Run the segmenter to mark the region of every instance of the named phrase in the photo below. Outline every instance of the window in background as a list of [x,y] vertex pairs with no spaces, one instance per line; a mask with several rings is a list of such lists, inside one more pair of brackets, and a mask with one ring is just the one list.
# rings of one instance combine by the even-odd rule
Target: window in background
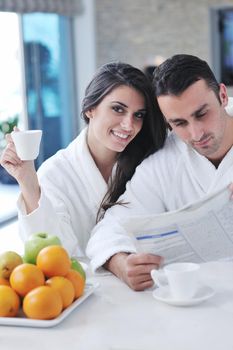
[[224,6],[219,6],[210,8],[210,19],[211,41],[211,51],[212,57],[213,70],[219,82],[222,82],[228,86],[233,86],[233,7],[226,5]]
[[226,84],[227,85],[233,85],[233,8],[229,9],[231,10],[225,11],[221,11],[221,26],[222,26],[220,34],[221,38],[221,68],[222,82]]
[[23,35],[27,101],[28,119],[29,129],[36,128],[43,130],[43,135],[40,155],[38,161],[40,163],[52,155],[59,149],[65,147],[75,135],[73,135],[74,129],[74,112],[75,108],[74,97],[73,64],[71,45],[71,18],[55,14],[49,14],[35,13],[33,14],[27,14],[22,16]]
[[0,13],[0,45],[1,49],[0,62],[0,75],[1,79],[0,90],[0,125],[1,135],[0,137],[1,147],[5,146],[4,136],[3,134],[11,130],[14,125],[20,120],[21,124],[23,120],[22,116],[23,108],[22,76],[21,70],[22,66],[20,44],[19,21],[17,15],[12,13]]
[[[0,75],[1,79],[0,90],[0,155],[6,144],[5,138],[5,134],[11,132],[18,123],[22,128],[24,127],[25,117],[24,105],[23,101],[24,99],[22,65],[22,50],[20,36],[20,28],[19,17],[17,14],[5,12],[0,12],[0,45],[1,49],[0,60]],[[14,184],[15,180],[0,166],[0,182],[7,184]]]
[[[1,49],[0,60],[0,77],[1,81],[0,88],[0,155],[6,144],[5,139],[5,134],[12,131],[14,126],[20,123],[20,127],[24,127],[23,92],[23,85],[22,81],[23,77],[22,72],[22,55],[20,40],[20,27],[19,18],[17,14],[5,12],[5,13],[0,12],[0,45]],[[16,216],[15,200],[18,194],[18,187],[13,177],[8,174],[3,167],[0,166],[0,224],[8,222],[11,218]]]
[[[74,80],[75,74],[73,66],[72,17],[58,14],[42,13],[30,13],[21,15],[14,13],[0,12],[0,43],[1,47],[0,64],[0,74],[1,78],[0,91],[0,132],[2,126],[5,132],[11,132],[14,125],[18,124],[20,128],[41,128],[43,132],[40,155],[36,162],[36,168],[46,159],[52,155],[59,149],[67,146],[70,141],[76,136],[77,124],[76,102],[75,98],[76,94]],[[0,166],[0,224],[17,215],[15,205],[18,194],[18,188],[14,179]],[[0,133],[0,150],[5,147],[3,133]]]

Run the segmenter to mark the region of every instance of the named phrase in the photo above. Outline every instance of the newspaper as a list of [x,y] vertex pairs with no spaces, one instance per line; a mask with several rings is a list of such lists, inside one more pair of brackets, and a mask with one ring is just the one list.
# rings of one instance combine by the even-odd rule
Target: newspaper
[[201,200],[178,210],[157,215],[149,216],[137,216],[128,218],[122,223],[127,232],[135,237],[138,251],[151,253],[163,256],[166,263],[181,261],[189,261],[198,262],[218,260],[233,260],[233,200],[230,199],[230,192],[228,186],[220,191],[205,197]]

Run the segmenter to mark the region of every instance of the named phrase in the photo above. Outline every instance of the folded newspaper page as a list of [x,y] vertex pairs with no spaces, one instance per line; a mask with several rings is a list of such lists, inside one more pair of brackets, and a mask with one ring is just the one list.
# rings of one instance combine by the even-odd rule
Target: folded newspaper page
[[137,216],[128,218],[122,223],[127,232],[135,237],[138,251],[151,253],[163,256],[166,263],[181,261],[189,261],[198,262],[218,260],[233,260],[233,200],[230,199],[230,192],[227,186],[222,190],[211,195],[206,196],[201,200],[176,211],[168,212],[162,214],[150,216]]

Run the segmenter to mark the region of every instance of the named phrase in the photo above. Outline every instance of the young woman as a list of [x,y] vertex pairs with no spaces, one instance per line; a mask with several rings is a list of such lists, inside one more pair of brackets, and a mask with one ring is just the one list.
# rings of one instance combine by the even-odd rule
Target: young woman
[[96,73],[86,89],[82,110],[82,114],[86,122],[87,126],[66,149],[61,150],[42,164],[37,173],[36,173],[33,161],[21,161],[17,156],[11,136],[7,134],[7,146],[1,158],[1,164],[17,181],[22,192],[18,201],[20,235],[23,240],[27,239],[30,234],[37,232],[45,232],[59,236],[64,246],[71,254],[81,256],[85,253],[85,249],[92,229],[96,222],[97,217],[101,217],[107,208],[117,202],[118,197],[124,192],[126,183],[132,176],[138,164],[147,156],[162,147],[166,136],[166,126],[162,115],[157,105],[151,85],[148,79],[139,69],[124,63],[115,62],[104,65]]

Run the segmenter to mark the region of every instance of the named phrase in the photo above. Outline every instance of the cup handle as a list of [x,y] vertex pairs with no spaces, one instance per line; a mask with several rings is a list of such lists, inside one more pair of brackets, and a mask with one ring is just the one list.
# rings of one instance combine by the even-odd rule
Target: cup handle
[[168,281],[166,276],[163,270],[159,270],[153,269],[151,272],[151,276],[156,286],[157,285],[159,287],[164,287],[168,285]]

